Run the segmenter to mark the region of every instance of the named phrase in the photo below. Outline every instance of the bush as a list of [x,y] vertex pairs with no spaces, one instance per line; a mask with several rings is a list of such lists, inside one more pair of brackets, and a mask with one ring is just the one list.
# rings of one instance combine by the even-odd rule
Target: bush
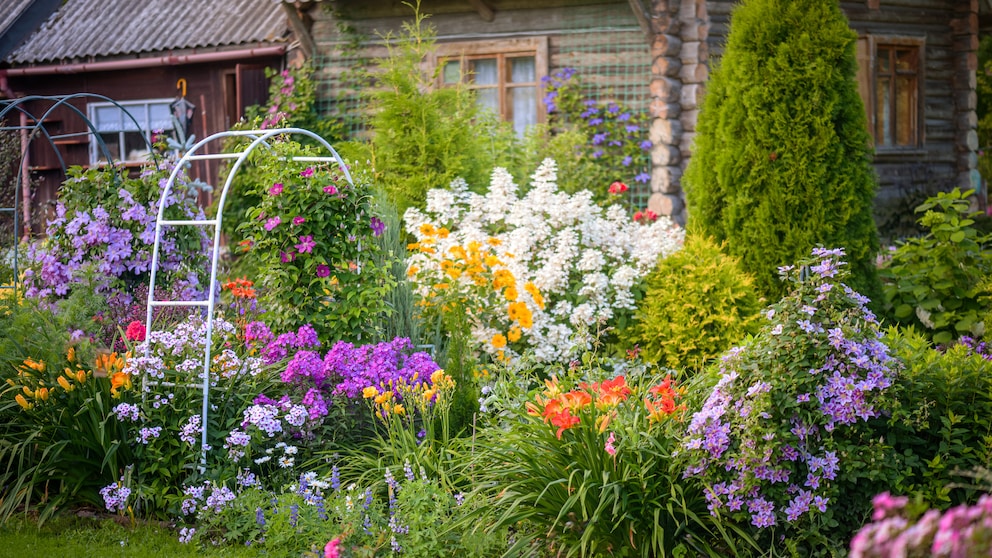
[[389,57],[376,61],[380,71],[374,74],[375,86],[369,89],[367,120],[373,135],[368,146],[369,154],[376,172],[375,181],[386,193],[401,215],[410,207],[422,207],[429,188],[443,187],[459,176],[474,184],[480,183],[488,170],[492,167],[487,134],[481,134],[474,124],[479,115],[479,110],[473,95],[462,87],[435,87],[439,67],[432,73],[426,72],[421,62],[433,52],[434,28],[424,24],[425,16],[417,10],[412,22],[406,22],[399,37],[385,36]]
[[528,348],[540,362],[563,361],[583,352],[594,336],[607,327],[625,325],[639,297],[640,279],[664,256],[677,250],[684,233],[665,218],[646,224],[633,223],[618,204],[604,208],[593,203],[589,191],[569,195],[558,191],[556,162],[546,159],[532,176],[530,191],[520,196],[510,174],[501,168],[494,169],[489,189],[484,195],[470,193],[464,183],[453,183],[451,189],[429,191],[426,211],[411,209],[405,215],[407,230],[418,241],[411,245],[408,272],[417,294],[424,302],[424,315],[451,314],[464,324],[457,332],[469,340],[471,349],[487,353],[495,360],[512,360]]
[[500,375],[486,404],[494,415],[493,424],[479,434],[482,461],[488,465],[480,472],[497,493],[494,504],[498,519],[491,528],[526,524],[525,534],[532,534],[540,545],[557,556],[644,556],[713,555],[714,548],[734,549],[731,539],[719,540],[723,532],[705,512],[706,502],[700,489],[685,483],[670,457],[677,446],[685,406],[680,403],[683,391],[671,376],[638,362],[604,359],[588,353],[572,364],[539,366],[524,374]]
[[992,293],[989,282],[992,277],[992,253],[987,250],[992,241],[992,234],[982,234],[974,227],[976,214],[969,211],[971,192],[955,189],[950,192],[940,192],[915,209],[922,214],[918,222],[930,231],[925,236],[908,239],[900,243],[881,270],[888,312],[897,323],[919,327],[938,344],[948,343],[961,336],[982,337],[986,331],[985,317],[992,309],[992,300],[987,299]]
[[[353,169],[355,184],[349,184],[336,163],[307,164],[300,162],[280,162],[268,152],[258,151],[255,163],[259,180],[254,185],[258,190],[249,191],[261,201],[246,212],[246,220],[238,227],[251,246],[242,257],[258,272],[259,304],[266,312],[266,321],[270,327],[282,331],[292,330],[309,323],[323,340],[369,340],[379,336],[381,318],[386,314],[385,297],[391,277],[379,254],[380,246],[375,237],[383,233],[385,224],[375,213],[366,173]],[[283,157],[327,155],[316,150],[288,141],[272,145],[276,154]]]
[[734,9],[724,55],[709,79],[700,114],[694,151],[684,178],[690,221],[720,242],[727,241],[727,248],[752,273],[761,292],[771,300],[780,297],[784,288],[776,279],[776,268],[796,261],[816,245],[843,247],[851,264],[851,287],[875,301],[880,301],[880,289],[875,268],[878,239],[872,212],[876,186],[865,114],[856,86],[855,32],[851,30],[837,3],[818,0],[746,0]]
[[890,330],[885,341],[893,348],[893,355],[906,364],[893,391],[899,405],[893,409],[885,436],[891,452],[884,461],[891,472],[885,485],[877,489],[909,496],[915,501],[934,508],[945,509],[949,506],[974,502],[977,491],[967,486],[960,475],[992,464],[992,377],[989,373],[992,354],[987,344],[975,342],[968,338],[942,350],[931,347],[924,335],[911,330]]
[[765,313],[769,321],[754,338],[722,357],[719,380],[700,410],[693,415],[683,447],[687,477],[698,477],[705,485],[711,511],[752,525],[765,545],[787,547],[796,555],[810,556],[836,552],[836,535],[861,524],[845,525],[846,521],[857,520],[862,503],[852,496],[857,480],[848,473],[861,474],[863,454],[872,450],[859,426],[891,407],[891,388],[897,365],[880,339],[877,319],[866,306],[868,300],[845,285],[842,251],[816,248],[812,259],[784,269],[795,290]]
[[737,259],[721,253],[720,246],[707,237],[690,233],[679,251],[659,261],[656,268],[645,277],[645,294],[635,313],[633,325],[619,336],[626,347],[637,345],[643,358],[669,368],[687,367],[697,371],[749,334],[757,333],[762,300],[758,296],[751,277],[743,272]]

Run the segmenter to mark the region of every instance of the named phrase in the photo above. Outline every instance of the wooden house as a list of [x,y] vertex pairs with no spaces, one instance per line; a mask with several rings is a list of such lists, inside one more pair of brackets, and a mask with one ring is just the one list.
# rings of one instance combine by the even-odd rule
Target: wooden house
[[[518,125],[545,119],[539,86],[541,77],[567,67],[576,68],[595,95],[649,111],[652,121],[649,138],[653,143],[649,206],[655,211],[684,219],[685,206],[680,183],[691,149],[700,103],[711,66],[721,53],[734,0],[422,0],[421,9],[437,33],[438,55],[429,63],[443,63],[456,57],[467,61],[485,82],[480,99]],[[976,72],[980,14],[992,13],[992,2],[985,0],[844,0],[839,3],[858,35],[859,83],[876,149],[875,164],[880,181],[879,206],[896,204],[911,191],[969,187],[982,190],[977,169]],[[397,0],[336,0],[310,12],[317,64],[328,111],[340,107],[348,69],[360,59],[383,55],[383,35],[396,32],[412,13],[409,7]]]
[[[138,166],[149,157],[147,143],[153,131],[174,132],[172,114],[180,103],[188,133],[200,138],[228,129],[242,117],[247,106],[266,102],[268,94],[267,68],[283,69],[288,57],[302,51],[301,42],[293,32],[289,16],[295,16],[295,7],[270,0],[66,0],[32,33],[18,43],[0,64],[0,101],[36,96],[88,94],[53,109],[41,123],[54,141],[37,138],[31,141],[27,162],[37,185],[33,200],[24,200],[34,207],[34,230],[40,230],[40,210],[54,197],[63,177],[61,166],[105,164],[107,156],[97,145],[95,131],[107,146],[111,159],[129,166]],[[9,112],[7,125],[32,124],[51,108],[54,102],[41,99],[20,104],[26,111]],[[191,174],[212,185],[217,180],[218,163],[199,161]],[[123,107],[137,123],[122,113]]]

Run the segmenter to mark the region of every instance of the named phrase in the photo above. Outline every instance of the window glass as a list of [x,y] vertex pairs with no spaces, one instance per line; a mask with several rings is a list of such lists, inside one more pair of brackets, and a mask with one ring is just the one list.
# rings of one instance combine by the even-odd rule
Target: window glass
[[527,127],[537,123],[537,110],[536,87],[531,86],[529,87],[518,87],[512,88],[512,120],[514,129],[518,136],[522,136],[526,131]]
[[483,59],[471,60],[470,67],[473,82],[477,85],[499,85],[499,77],[497,59]]
[[536,74],[535,61],[534,57],[521,57],[517,58],[510,58],[509,61],[511,70],[510,73],[510,79],[511,83],[532,83],[536,81]]
[[[153,132],[171,132],[174,128],[170,105],[174,99],[155,99],[144,101],[131,101],[122,103],[118,106],[112,103],[92,103],[87,106],[90,119],[114,162],[143,162],[149,159],[149,146]],[[107,164],[106,155],[99,145],[98,138],[92,137],[90,147],[90,164]]]
[[461,69],[459,61],[451,60],[444,63],[442,74],[443,83],[448,84],[458,84],[461,80]]

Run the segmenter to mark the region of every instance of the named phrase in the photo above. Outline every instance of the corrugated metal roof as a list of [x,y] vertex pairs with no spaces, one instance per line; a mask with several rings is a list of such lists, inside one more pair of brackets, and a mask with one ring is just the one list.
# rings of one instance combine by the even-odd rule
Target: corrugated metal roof
[[288,32],[286,17],[278,0],[67,0],[64,5],[8,59],[13,64],[46,63],[93,57],[113,56],[194,48],[215,47],[267,43],[282,41]]
[[4,34],[24,11],[32,4],[34,0],[6,0],[4,8],[0,12],[0,35]]

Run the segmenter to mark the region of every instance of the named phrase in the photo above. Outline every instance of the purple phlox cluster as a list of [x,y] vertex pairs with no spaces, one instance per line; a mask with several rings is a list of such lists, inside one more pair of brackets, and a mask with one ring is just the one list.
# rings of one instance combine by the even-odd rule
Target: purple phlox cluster
[[123,478],[116,482],[102,488],[99,492],[103,498],[107,510],[111,512],[123,513],[127,508],[127,501],[131,493],[131,489],[126,486]]
[[196,528],[192,527],[184,527],[180,529],[179,534],[178,541],[182,544],[188,544],[192,539],[196,532]]
[[126,421],[134,422],[138,420],[140,411],[139,407],[136,405],[128,403],[120,403],[111,410],[116,416],[119,421],[128,420]]
[[288,384],[312,384],[319,388],[323,386],[326,380],[324,362],[319,354],[313,351],[301,350],[296,353],[287,365],[280,377],[282,382]]
[[280,361],[289,355],[289,349],[301,349],[316,348],[321,345],[315,330],[311,325],[306,324],[298,328],[297,332],[288,332],[280,335],[268,343],[262,351],[262,359],[265,364],[270,365]]
[[266,434],[270,438],[283,431],[282,424],[279,418],[279,409],[275,405],[267,404],[256,404],[247,408],[244,412],[244,419],[241,424],[242,428],[246,429],[250,426],[254,426]]
[[250,435],[243,431],[235,429],[229,433],[225,440],[224,449],[228,450],[228,457],[233,461],[239,461],[245,454],[245,449],[250,445],[251,439]]
[[252,321],[247,324],[245,328],[245,339],[246,345],[250,348],[257,348],[265,346],[274,339],[272,332],[264,322],[258,321]]
[[243,468],[238,471],[236,478],[236,482],[237,486],[243,488],[260,487],[261,483],[255,474],[250,469]]
[[159,438],[163,427],[157,426],[155,427],[144,427],[140,429],[138,437],[136,439],[137,442],[145,445],[149,444],[151,440]]
[[364,387],[385,385],[402,381],[410,385],[415,385],[428,380],[432,373],[440,368],[427,353],[415,351],[409,338],[397,338],[392,341],[356,347],[348,342],[339,342],[334,345],[324,358],[325,373],[328,378],[339,379],[332,392],[353,398],[359,398]]
[[202,422],[200,414],[196,414],[191,416],[181,428],[179,435],[180,440],[190,445],[196,445],[202,432]]
[[319,388],[309,388],[301,401],[306,409],[310,420],[316,421],[323,417],[328,415],[328,411],[329,403],[324,399],[323,394]]
[[226,505],[235,499],[235,493],[225,486],[217,486],[208,481],[200,485],[192,485],[184,488],[184,493],[186,497],[181,504],[181,510],[184,515],[200,512],[217,514],[221,513]]

